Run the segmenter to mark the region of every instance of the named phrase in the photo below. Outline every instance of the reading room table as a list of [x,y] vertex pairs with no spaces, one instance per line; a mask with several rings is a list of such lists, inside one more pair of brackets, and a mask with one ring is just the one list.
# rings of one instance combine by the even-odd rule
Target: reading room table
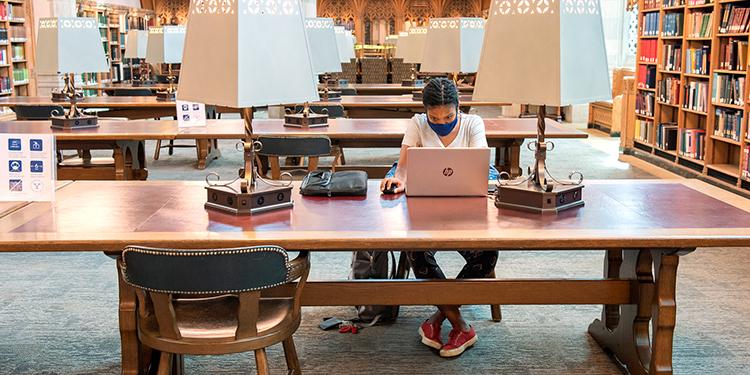
[[[0,133],[54,134],[56,138],[59,149],[113,149],[116,179],[145,179],[147,175],[144,140],[197,140],[197,167],[204,170],[213,159],[219,158],[220,153],[213,139],[243,139],[245,135],[243,120],[207,120],[206,126],[180,128],[175,120],[146,120],[112,121],[100,119],[98,128],[71,130],[51,129],[49,121],[22,121],[0,122]],[[325,135],[342,148],[355,148],[400,147],[403,134],[411,119],[332,119],[328,127],[303,129],[284,126],[281,119],[257,119],[253,121],[254,136],[298,136]],[[484,118],[488,145],[496,149],[495,166],[515,176],[520,175],[520,148],[526,138],[536,138],[536,119]],[[560,124],[552,120],[547,120],[547,138],[586,138],[588,134]],[[377,166],[346,165],[339,168],[366,170],[373,177],[383,176],[391,165]],[[67,177],[75,180],[75,176]]]
[[[567,250],[590,249],[604,250],[604,271],[601,279],[564,279],[386,280],[339,280],[309,281],[303,291],[302,304],[306,306],[485,304],[580,304],[603,305],[602,316],[591,323],[587,332],[605,349],[611,351],[631,374],[672,374],[672,344],[677,308],[675,293],[679,260],[699,247],[705,252],[714,247],[750,247],[750,205],[746,201],[729,203],[713,198],[727,192],[696,180],[619,180],[585,181],[584,206],[553,215],[542,215],[495,208],[493,200],[485,197],[461,198],[407,197],[403,195],[380,195],[377,180],[370,180],[367,197],[301,197],[296,184],[293,189],[294,207],[248,216],[236,216],[203,208],[207,193],[203,182],[159,181],[77,181],[58,189],[55,202],[30,203],[0,218],[0,251],[19,252],[60,251],[101,252],[117,258],[126,245],[197,249],[261,245],[278,245],[290,251],[413,250]],[[135,290],[119,278],[119,316],[123,374],[147,373],[149,350],[140,344],[136,332],[137,307]]]

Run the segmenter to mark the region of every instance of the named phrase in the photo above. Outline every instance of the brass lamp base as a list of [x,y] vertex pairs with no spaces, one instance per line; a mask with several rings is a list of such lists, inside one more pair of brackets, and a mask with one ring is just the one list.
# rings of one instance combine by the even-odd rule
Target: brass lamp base
[[93,128],[98,127],[98,117],[89,115],[80,115],[75,117],[55,116],[51,116],[50,119],[52,123],[51,127],[55,129],[74,130],[74,129]]
[[339,101],[342,99],[341,95],[341,91],[331,90],[322,90],[324,91],[319,91],[319,94],[322,101]]
[[402,87],[419,87],[424,86],[425,82],[421,79],[405,79],[403,80],[402,81]]
[[569,185],[555,184],[551,192],[547,192],[534,186],[530,186],[526,184],[519,185],[499,185],[495,197],[495,206],[499,208],[504,208],[513,209],[537,213],[558,213],[565,210],[577,207],[583,206],[582,193],[583,185]]
[[309,128],[324,127],[328,126],[328,115],[324,114],[317,114],[312,112],[308,114],[301,113],[289,114],[285,114],[285,121],[284,126],[290,127],[303,128]]
[[274,186],[267,184],[261,180],[257,180],[257,186],[247,193],[241,193],[239,181],[232,187],[220,185],[210,186],[206,186],[207,194],[207,200],[204,207],[208,209],[218,210],[236,215],[249,215],[277,209],[292,207],[293,203],[291,198],[292,192],[292,186]]
[[132,82],[132,86],[134,87],[138,87],[151,86],[155,84],[155,81],[149,80],[144,81],[138,80],[133,80]]
[[158,91],[156,94],[156,99],[159,101],[176,101],[176,91]]
[[[51,97],[52,101],[55,102],[68,102],[70,99],[67,93],[53,91]],[[79,97],[75,100],[79,102],[84,100],[84,97]]]

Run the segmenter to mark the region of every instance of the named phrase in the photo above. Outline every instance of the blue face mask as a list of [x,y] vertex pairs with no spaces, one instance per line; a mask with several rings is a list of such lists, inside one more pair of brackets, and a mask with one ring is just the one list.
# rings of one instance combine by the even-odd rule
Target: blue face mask
[[427,116],[427,122],[430,127],[434,132],[440,136],[446,136],[452,132],[452,131],[458,123],[459,113],[457,112],[455,117],[453,121],[449,123],[439,124],[441,123],[432,123],[429,119]]

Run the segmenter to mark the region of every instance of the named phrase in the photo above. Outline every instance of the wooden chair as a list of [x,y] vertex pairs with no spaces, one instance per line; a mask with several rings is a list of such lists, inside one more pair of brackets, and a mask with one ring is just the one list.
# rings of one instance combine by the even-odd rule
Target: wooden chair
[[[340,157],[340,152],[338,148],[331,145],[330,139],[324,136],[304,137],[262,136],[257,139],[262,144],[262,148],[256,153],[260,157],[267,157],[269,162],[271,173],[271,178],[275,180],[280,179],[281,174],[280,157],[289,157],[301,159],[308,156],[308,171],[313,171],[318,169],[319,158],[322,156],[335,156],[330,170],[334,171]],[[267,170],[260,170],[261,175],[266,175]],[[263,165],[259,161],[258,165]]]
[[[286,250],[274,245],[242,248],[206,250],[180,250],[134,247],[125,248],[119,265],[125,282],[136,289],[138,304],[138,337],[146,347],[161,351],[157,374],[182,373],[183,355],[214,355],[254,351],[258,374],[269,374],[265,348],[282,342],[289,373],[300,374],[301,370],[292,336],[301,322],[300,296],[308,276],[310,264],[307,252],[300,252],[298,257],[289,262]],[[273,298],[265,297],[260,293],[299,280],[290,293],[278,292]]]

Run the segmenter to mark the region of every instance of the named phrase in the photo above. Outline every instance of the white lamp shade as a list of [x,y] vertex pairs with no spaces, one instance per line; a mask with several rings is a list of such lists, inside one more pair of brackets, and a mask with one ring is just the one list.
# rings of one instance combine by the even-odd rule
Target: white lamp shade
[[495,0],[491,7],[473,98],[479,100],[493,100],[526,104],[561,106],[584,103],[611,98],[599,0],[576,1],[572,0],[554,0],[538,2],[531,6],[523,0]]
[[402,54],[404,50],[408,50],[410,41],[408,32],[400,32],[396,41],[395,47],[394,58],[403,58]]
[[304,20],[299,1],[289,0],[268,0],[261,2],[227,2],[220,6],[209,5],[206,1],[192,0],[190,9],[177,97],[182,100],[239,108],[280,104],[300,103],[319,100],[304,24]]
[[126,36],[126,43],[124,57],[127,58],[145,58],[147,53],[148,31],[144,30],[129,30]]
[[97,20],[93,18],[65,17],[58,18],[40,18],[39,23],[36,51],[36,67],[38,72],[44,74],[72,73],[77,74],[84,73],[109,72],[109,66],[106,58],[98,25]]
[[186,31],[185,26],[163,26],[149,28],[147,48],[146,61],[150,63],[156,64],[167,63],[165,64],[181,63],[183,54],[183,50]]
[[341,72],[341,62],[338,51],[338,47],[334,29],[334,23],[332,18],[307,18],[305,21],[305,27],[307,34],[310,52],[312,56],[313,68],[314,73],[318,74],[334,72]]
[[[401,57],[405,63],[414,63],[412,64],[422,63],[425,43],[428,29],[425,27],[412,27],[409,31],[407,37],[400,37],[397,44],[396,57]],[[406,44],[401,40],[405,38]]]
[[342,63],[347,63],[351,61],[351,59],[355,57],[354,51],[354,47],[351,41],[350,35],[346,29],[342,26],[335,26],[334,28],[337,45],[337,48],[341,64]]
[[427,72],[452,73],[457,72],[472,73],[477,71],[484,34],[484,18],[435,18],[430,21],[424,49],[421,71]]

